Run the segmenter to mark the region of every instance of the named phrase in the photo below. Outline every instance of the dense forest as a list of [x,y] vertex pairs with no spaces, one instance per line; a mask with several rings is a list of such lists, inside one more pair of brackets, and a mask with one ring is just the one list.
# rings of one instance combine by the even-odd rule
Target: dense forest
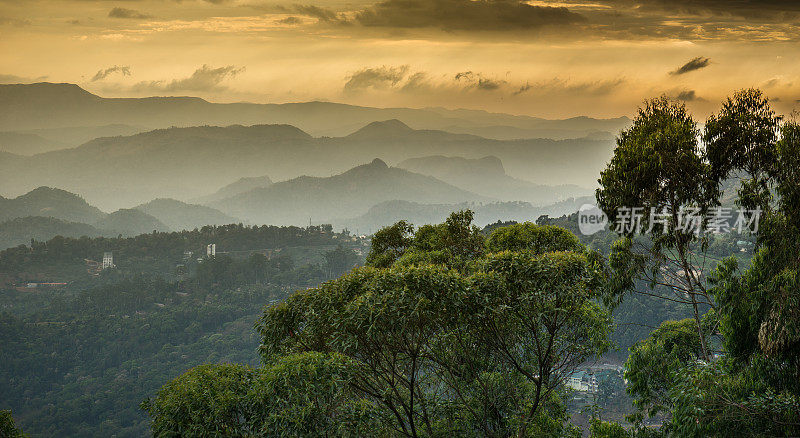
[[[0,272],[12,272],[26,281],[61,279],[70,281],[65,287],[55,289],[22,287],[18,290],[7,285],[0,296],[0,363],[0,398],[4,409],[12,408],[18,424],[31,436],[141,436],[147,432],[148,421],[137,405],[164,383],[197,364],[228,362],[256,365],[258,340],[252,326],[263,306],[283,299],[296,289],[312,286],[347,271],[364,260],[353,250],[361,247],[348,234],[334,233],[327,227],[246,227],[231,225],[178,233],[151,233],[134,238],[54,239],[0,252]],[[93,276],[88,273],[83,259],[108,250],[114,251],[116,266]],[[206,258],[205,243],[211,241],[231,252]],[[193,249],[200,258],[184,259],[185,247]],[[269,255],[251,249],[274,248]]]

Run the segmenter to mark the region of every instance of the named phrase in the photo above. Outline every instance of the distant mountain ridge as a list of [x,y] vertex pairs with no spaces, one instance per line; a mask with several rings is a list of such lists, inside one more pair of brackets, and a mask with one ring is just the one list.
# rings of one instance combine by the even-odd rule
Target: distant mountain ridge
[[86,202],[82,197],[64,190],[41,186],[25,194],[12,199],[0,198],[0,222],[16,218],[30,216],[50,217],[73,222],[93,223],[101,219],[106,215],[102,211]]
[[37,129],[17,131],[0,131],[0,150],[20,155],[28,156],[62,149],[73,148],[96,138],[126,135],[132,135],[151,130],[140,126],[132,126],[121,124],[113,124],[101,126],[85,126]]
[[287,180],[302,175],[328,176],[346,171],[369,157],[378,157],[391,163],[428,155],[458,156],[473,159],[493,155],[502,160],[509,176],[521,176],[535,183],[545,181],[550,185],[575,184],[591,187],[596,184],[596,176],[612,154],[612,142],[584,139],[559,141],[544,139],[503,141],[435,130],[414,130],[396,119],[370,124],[346,137],[313,137],[296,127],[288,125],[266,125],[217,127],[213,126],[161,129],[129,136],[99,138],[75,148],[0,161],[0,185],[7,194],[25,192],[41,185],[54,186],[82,194],[92,203],[108,211],[148,202],[154,198],[195,199],[246,175],[268,175],[276,180]]
[[274,183],[266,174],[265,176],[255,177],[243,177],[234,182],[223,187],[211,194],[192,199],[192,203],[204,204],[220,200],[225,198],[234,196],[256,188],[264,188],[269,186]]
[[524,131],[532,138],[580,138],[592,131],[616,132],[631,122],[628,118],[598,119],[579,117],[561,120],[550,120],[529,116],[494,113],[476,110],[433,108],[416,109],[408,108],[375,108],[327,102],[311,102],[276,104],[257,104],[247,103],[217,104],[193,97],[103,98],[87,91],[73,83],[0,84],[0,107],[14,107],[14,112],[0,112],[0,131],[118,124],[137,125],[155,128],[174,126],[249,124],[292,124],[316,136],[342,136],[375,120],[399,119],[416,129],[472,129],[471,133],[491,138],[493,132],[503,133],[502,126]]
[[529,202],[535,205],[547,205],[564,199],[591,194],[591,190],[574,185],[546,185],[536,184],[508,176],[502,162],[498,157],[492,155],[476,159],[436,155],[405,160],[399,163],[397,167],[432,176],[461,188],[486,196],[507,201],[522,201]]
[[475,224],[482,227],[497,221],[514,221],[518,222],[535,221],[542,215],[556,217],[577,212],[580,205],[593,201],[589,196],[580,198],[571,198],[552,205],[542,206],[534,206],[526,202],[495,202],[481,203],[471,202],[452,204],[427,204],[415,202],[397,200],[382,202],[370,208],[366,213],[354,217],[330,219],[324,222],[333,224],[334,228],[347,228],[355,232],[370,234],[385,226],[395,223],[400,220],[406,220],[417,226],[441,223],[448,217],[451,212],[469,209],[473,211]]
[[458,188],[431,177],[388,166],[385,162],[375,158],[371,163],[358,166],[340,174],[329,177],[314,177],[304,176],[273,184],[265,188],[254,189],[236,196],[211,203],[210,206],[256,223],[285,224],[300,224],[314,218],[342,217],[365,212],[375,204],[388,200],[411,200],[428,203],[456,203],[472,201],[487,201],[491,199]]
[[183,230],[191,230],[195,228],[200,228],[206,225],[222,225],[240,222],[237,219],[227,215],[215,209],[206,206],[189,204],[172,199],[159,198],[144,204],[134,207],[135,209],[143,212],[155,218],[174,231]]
[[120,209],[108,214],[87,203],[82,197],[64,190],[47,187],[40,187],[18,197],[10,199],[0,197],[0,244],[3,248],[29,242],[31,238],[44,241],[58,235],[73,237],[90,236],[133,236],[154,231],[174,231],[212,225],[236,223],[240,221],[210,207],[188,204],[173,199],[158,199],[131,209]]
[[135,209],[120,209],[106,216],[93,224],[96,228],[108,231],[114,234],[121,234],[124,236],[134,236],[149,233],[155,231],[171,231],[170,228],[156,218],[142,211]]
[[42,242],[49,240],[56,236],[75,238],[84,237],[116,236],[111,232],[105,232],[89,224],[66,221],[50,217],[29,216],[9,220],[4,222],[0,222],[0,250],[24,244],[30,244],[31,239]]

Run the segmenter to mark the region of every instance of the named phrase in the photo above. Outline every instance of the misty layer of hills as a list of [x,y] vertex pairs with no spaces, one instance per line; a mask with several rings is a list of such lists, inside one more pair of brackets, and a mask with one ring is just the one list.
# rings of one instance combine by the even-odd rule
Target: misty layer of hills
[[[23,193],[41,185],[57,187],[80,194],[92,203],[109,210],[142,203],[160,197],[188,200],[199,197],[244,176],[268,175],[273,180],[285,180],[303,175],[326,176],[340,173],[377,156],[389,164],[429,155],[459,156],[474,159],[492,155],[502,160],[509,175],[536,183],[553,182],[591,187],[595,184],[594,177],[611,155],[611,142],[585,139],[560,141],[544,139],[503,141],[441,131],[413,130],[398,120],[372,123],[346,137],[314,137],[290,125],[275,125],[175,128],[152,131],[131,136],[98,138],[74,149],[59,150],[27,157],[10,156],[0,161],[0,185],[6,195]],[[528,201],[541,204],[552,200],[527,197]]]
[[63,190],[46,187],[40,187],[30,192],[12,199],[0,198],[0,249],[29,243],[31,239],[45,241],[55,236],[60,235],[65,237],[132,236],[155,231],[164,231],[190,229],[207,225],[219,225],[239,222],[239,220],[206,206],[193,205],[170,199],[159,199],[128,209],[120,209],[111,213],[106,213],[88,203],[79,196]]
[[627,118],[600,120],[581,117],[557,121],[471,110],[372,108],[321,102],[286,104],[217,104],[190,97],[106,99],[87,92],[74,84],[0,85],[0,171],[0,230],[0,246],[5,247],[56,235],[73,236],[133,235],[153,231],[191,229],[206,225],[232,223],[294,225],[326,223],[370,232],[402,218],[420,224],[441,221],[451,210],[473,208],[479,225],[502,220],[534,220],[542,214],[557,215],[573,211],[592,194],[596,175],[613,153],[612,133],[630,122]]
[[[275,182],[305,175],[322,177],[337,174],[377,157],[390,164],[431,155],[456,156],[472,159],[494,156],[501,159],[509,176],[542,185],[570,184],[593,188],[596,175],[610,156],[613,147],[608,135],[630,121],[626,119],[598,120],[581,117],[556,121],[478,111],[433,109],[381,109],[317,102],[278,105],[216,104],[193,98],[104,99],[70,84],[0,85],[0,132],[0,176],[0,195],[16,196],[42,185],[62,188],[80,194],[97,206],[111,211],[162,197],[193,201],[241,178],[267,175]],[[570,139],[533,138],[499,140],[475,135],[449,132],[445,129],[465,131],[458,126],[476,133],[483,128],[532,136],[555,128],[574,133]],[[70,144],[96,135],[100,137],[73,148],[51,150],[61,144]],[[214,126],[170,127],[204,124],[224,125],[238,123],[227,127]],[[552,199],[527,199],[543,205]],[[38,146],[33,139],[44,139]],[[251,123],[273,123],[245,126]]]
[[505,171],[502,161],[498,157],[488,156],[477,159],[469,159],[461,157],[430,156],[410,159],[398,163],[398,167],[422,174],[430,175],[450,184],[460,187],[480,195],[505,201],[526,201],[535,205],[555,203],[566,198],[589,195],[591,191],[573,184],[567,185],[548,185],[536,184],[509,176]]
[[179,126],[251,124],[291,124],[315,136],[344,136],[371,122],[379,120],[399,119],[416,129],[435,129],[501,139],[528,138],[546,138],[561,139],[595,136],[599,133],[614,133],[631,122],[628,118],[600,119],[578,117],[562,120],[550,120],[527,116],[492,113],[476,110],[433,108],[418,109],[404,108],[374,108],[325,102],[274,104],[253,104],[249,103],[217,104],[193,97],[105,98],[93,94],[73,84],[36,83],[0,85],[0,104],[15,111],[0,112],[0,131],[13,131],[55,128],[100,126],[119,124],[152,129]]
[[[27,243],[32,239],[45,240],[60,235],[65,237],[130,236],[157,231],[193,229],[204,226],[234,223],[293,225],[329,223],[338,229],[345,228],[369,234],[384,226],[402,219],[418,224],[441,222],[450,212],[469,208],[476,212],[476,224],[485,225],[500,220],[533,221],[543,214],[557,216],[576,211],[582,203],[591,202],[591,197],[567,198],[548,206],[537,206],[521,201],[504,201],[470,192],[430,176],[387,165],[378,158],[332,177],[300,177],[274,184],[266,177],[240,180],[217,191],[211,196],[228,195],[204,205],[190,204],[172,199],[161,198],[130,208],[123,208],[108,214],[91,205],[79,196],[64,190],[42,187],[12,199],[0,198],[0,249]],[[495,161],[489,157],[479,162]],[[506,180],[501,173],[496,180]],[[442,157],[432,157],[437,163]],[[459,164],[463,160],[450,158]],[[514,184],[525,183],[513,180]]]

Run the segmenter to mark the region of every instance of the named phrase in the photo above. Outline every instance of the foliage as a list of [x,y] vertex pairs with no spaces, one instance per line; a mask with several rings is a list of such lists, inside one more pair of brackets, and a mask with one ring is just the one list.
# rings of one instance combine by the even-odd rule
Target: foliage
[[[399,434],[412,436],[477,433],[493,436],[537,434],[533,431],[563,427],[563,419],[551,424],[558,408],[552,403],[565,376],[585,359],[609,349],[610,311],[597,303],[607,294],[603,262],[563,231],[531,224],[514,225],[511,234],[500,227],[489,238],[491,253],[483,255],[482,240],[468,213],[454,213],[444,224],[422,227],[413,235],[403,236],[403,255],[397,256],[399,245],[382,245],[384,254],[373,247],[372,260],[397,260],[392,266],[360,268],[341,278],[293,295],[283,303],[268,308],[258,325],[263,339],[261,351],[266,363],[288,354],[310,351],[337,352],[354,360],[356,374],[352,385],[364,399],[380,407],[388,419],[387,427]],[[401,236],[403,222],[387,229],[386,235]]]
[[142,408],[152,417],[151,430],[155,437],[185,436],[261,436],[282,437],[305,436],[361,436],[380,427],[371,405],[358,402],[350,394],[351,371],[345,358],[339,354],[305,353],[284,357],[261,369],[255,370],[244,366],[228,364],[195,367],[162,387],[155,397],[142,403]]
[[[21,272],[39,270],[39,266],[57,266],[65,271],[76,270],[88,277],[82,262],[76,269],[67,261],[111,244],[117,245],[118,268],[71,284],[65,289],[7,290],[0,297],[0,403],[14,410],[18,423],[33,436],[142,436],[148,429],[147,416],[137,408],[140,401],[189,368],[206,363],[234,362],[249,366],[258,365],[258,339],[251,327],[265,304],[283,299],[292,290],[328,279],[320,266],[308,262],[320,260],[337,242],[319,231],[290,227],[230,227],[210,227],[202,231],[150,234],[130,239],[54,239],[46,243],[35,243],[33,248],[17,249],[0,253],[0,259],[19,264]],[[259,237],[277,244],[308,244],[305,248],[287,247],[269,259],[258,253],[239,258],[222,253],[191,266],[180,279],[162,277],[161,272],[145,272],[155,265],[182,262],[184,245],[206,242],[212,232],[223,234],[217,241],[229,245],[259,245]]]
[[0,437],[7,438],[23,438],[27,436],[20,429],[15,426],[14,420],[12,414],[11,410],[2,410],[0,413]]
[[665,412],[671,412],[672,406],[668,392],[675,384],[679,370],[697,361],[702,355],[699,339],[692,318],[679,321],[668,321],[663,323],[646,339],[641,341],[634,346],[625,364],[626,368],[625,377],[628,381],[627,391],[634,397],[634,406],[640,411],[652,416]]
[[162,387],[154,400],[146,400],[141,406],[153,418],[151,429],[155,437],[188,436],[244,436],[245,425],[243,420],[246,416],[246,406],[242,403],[250,385],[252,373],[248,368],[237,365],[202,365],[187,372]]
[[665,410],[669,415],[664,431],[677,436],[794,436],[800,434],[800,297],[800,262],[797,257],[800,247],[800,222],[796,213],[800,207],[797,178],[800,173],[798,125],[793,120],[783,123],[769,107],[768,101],[758,90],[745,90],[736,94],[724,104],[718,116],[712,116],[706,130],[711,177],[719,182],[737,172],[744,174],[739,192],[739,205],[761,209],[757,249],[749,268],[740,273],[737,259],[730,257],[724,260],[708,278],[709,293],[716,302],[716,308],[706,316],[698,328],[720,331],[722,355],[714,360],[697,360],[697,342],[685,325],[671,337],[661,329],[634,348],[627,364],[631,391],[640,407],[648,407],[651,413]]
[[[604,306],[609,274],[600,258],[563,230],[522,223],[510,232],[501,228],[488,237],[489,247],[467,211],[452,214],[445,223],[415,229],[403,221],[378,232],[366,266],[314,288],[298,291],[284,301],[267,307],[258,323],[263,367],[256,371],[230,366],[197,369],[163,387],[154,401],[146,403],[157,435],[165,423],[170,431],[231,427],[232,435],[393,436],[574,436],[578,431],[566,423],[566,410],[561,398],[564,380],[580,363],[609,349],[611,328],[610,309]],[[211,382],[218,372],[236,380],[224,389]],[[196,397],[205,398],[190,404],[180,400]],[[182,409],[188,405],[195,410],[189,416]]]
[[[641,271],[638,277],[649,281],[651,286],[661,284],[673,290],[675,296],[665,298],[691,304],[694,315],[696,330],[700,339],[703,358],[709,359],[709,349],[701,327],[701,305],[714,306],[701,277],[705,267],[703,255],[695,255],[694,250],[705,250],[707,242],[702,237],[705,225],[704,216],[716,203],[719,195],[717,180],[712,177],[711,167],[702,153],[697,140],[700,134],[693,119],[687,112],[685,106],[663,97],[645,102],[631,128],[620,133],[612,160],[601,174],[599,181],[601,186],[596,193],[599,206],[605,213],[611,223],[620,225],[620,233],[629,240],[627,244],[615,246],[615,252],[631,253],[639,251],[636,255],[616,255],[611,257],[627,262],[622,264],[624,270],[616,273],[618,277],[627,278],[637,269]],[[636,208],[642,214],[640,222],[633,218]],[[632,239],[637,232],[645,234],[647,238]],[[691,223],[690,212],[695,216],[697,223]]]

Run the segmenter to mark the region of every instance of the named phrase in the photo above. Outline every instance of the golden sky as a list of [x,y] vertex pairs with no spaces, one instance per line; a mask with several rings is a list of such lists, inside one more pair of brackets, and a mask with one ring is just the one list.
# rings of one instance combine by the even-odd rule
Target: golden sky
[[0,83],[43,81],[75,83],[104,97],[133,97],[157,95],[193,95],[220,102],[247,101],[260,103],[323,100],[374,106],[471,108],[555,118],[585,115],[604,118],[632,114],[643,99],[663,94],[682,99],[701,118],[717,108],[722,98],[743,87],[762,87],[783,113],[792,111],[800,98],[800,2],[775,0],[588,0],[584,1],[454,0],[317,1],[292,2],[249,0],[0,0]]

